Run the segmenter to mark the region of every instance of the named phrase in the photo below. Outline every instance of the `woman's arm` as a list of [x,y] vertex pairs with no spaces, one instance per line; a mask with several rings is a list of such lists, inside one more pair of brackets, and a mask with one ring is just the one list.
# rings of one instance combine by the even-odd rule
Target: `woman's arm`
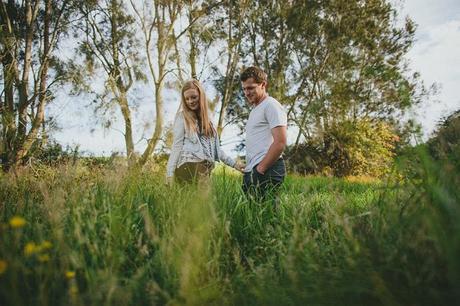
[[220,146],[220,142],[217,136],[216,138],[216,142],[215,142],[217,154],[218,154],[218,159],[227,165],[236,169],[240,171],[244,168],[244,166],[238,162],[237,162],[232,158],[227,155],[226,154],[221,148]]
[[219,147],[218,146],[218,150],[219,160],[223,162],[227,165],[231,167],[235,167],[236,163],[236,161],[232,158],[226,155],[224,151]]
[[173,177],[178,161],[182,151],[185,134],[185,128],[183,115],[181,112],[176,115],[173,128],[173,142],[170,155],[168,160],[166,172],[166,177]]

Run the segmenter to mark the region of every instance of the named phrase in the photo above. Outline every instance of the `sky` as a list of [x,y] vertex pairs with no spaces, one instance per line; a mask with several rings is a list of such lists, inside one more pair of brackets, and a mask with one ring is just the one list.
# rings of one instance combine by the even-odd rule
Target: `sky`
[[[416,33],[416,41],[406,57],[409,62],[411,70],[419,72],[426,86],[436,83],[440,89],[439,93],[412,114],[422,125],[425,140],[430,135],[441,118],[460,108],[460,96],[458,92],[460,81],[460,0],[406,0],[404,4],[398,4],[401,18],[408,16],[418,25]],[[91,97],[87,95],[81,95],[77,97],[68,97],[68,90],[62,90],[57,96],[56,100],[61,102],[51,104],[47,111],[49,116],[53,116],[61,129],[52,133],[52,137],[61,144],[73,147],[78,146],[80,151],[87,154],[102,155],[108,156],[113,152],[125,152],[122,120],[114,121],[110,129],[105,129],[96,123],[96,117],[91,107]],[[136,115],[134,129],[135,133],[136,149],[141,151],[145,146],[145,133],[151,126],[154,116],[154,110],[153,101],[149,101],[153,94],[148,86],[143,86],[136,89],[133,95],[134,100],[143,101],[134,111]],[[179,97],[176,92],[166,89],[164,96],[166,125],[171,125],[179,103]],[[235,136],[235,129],[225,129],[222,136],[223,148],[233,158],[237,153],[233,150],[240,139]],[[210,88],[209,84],[204,84],[206,88]]]
[[440,119],[460,108],[460,96],[457,91],[460,83],[460,0],[444,0],[440,1],[430,0],[407,0],[402,11],[404,15],[409,16],[418,26],[416,33],[416,40],[412,49],[408,52],[407,57],[413,70],[420,72],[426,86],[436,83],[439,87],[439,92],[428,105],[423,105],[422,109],[417,112],[417,119],[422,124],[425,137],[429,136]]

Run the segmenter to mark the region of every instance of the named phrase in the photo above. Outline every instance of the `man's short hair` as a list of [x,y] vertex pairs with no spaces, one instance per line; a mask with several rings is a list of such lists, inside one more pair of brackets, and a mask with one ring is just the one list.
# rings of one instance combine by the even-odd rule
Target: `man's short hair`
[[263,82],[267,82],[267,75],[261,68],[253,66],[247,68],[241,73],[240,77],[240,81],[244,82],[250,78],[253,78],[255,82],[259,84]]

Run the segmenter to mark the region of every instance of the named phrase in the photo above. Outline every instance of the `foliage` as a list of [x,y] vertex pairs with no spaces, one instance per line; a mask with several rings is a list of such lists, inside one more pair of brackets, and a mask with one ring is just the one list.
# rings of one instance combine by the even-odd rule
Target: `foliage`
[[[132,115],[133,102],[129,95],[135,85],[139,82],[144,82],[146,78],[142,69],[143,59],[139,53],[140,42],[136,35],[135,19],[128,11],[123,1],[113,0],[103,2],[85,2],[78,8],[81,18],[74,28],[76,36],[82,36],[77,41],[78,47],[75,53],[75,58],[83,58],[84,63],[78,66],[76,61],[69,64],[75,72],[75,76],[72,80],[75,92],[88,91],[96,95],[97,110],[107,113],[114,105],[118,106],[124,121],[124,134],[127,158],[130,164],[134,163],[135,156],[134,147]],[[101,78],[104,86],[99,90],[100,84],[93,80]],[[106,127],[110,127],[112,121],[106,120]]]
[[[334,0],[330,1],[254,1],[248,6],[252,8],[245,23],[245,30],[248,36],[243,45],[241,55],[244,65],[260,65],[269,75],[268,91],[284,105],[287,111],[290,124],[298,129],[295,146],[312,138],[322,139],[333,127],[345,121],[366,120],[384,121],[395,126],[394,122],[400,122],[405,111],[427,98],[432,92],[424,87],[419,75],[410,71],[404,57],[413,42],[416,25],[408,18],[403,24],[396,22],[399,13],[392,4],[385,0],[365,1]],[[227,112],[230,120],[234,119],[240,123],[247,117],[247,109],[241,107],[240,99],[236,97],[228,107]],[[401,129],[406,128],[401,124]]]
[[289,147],[286,153],[289,167],[292,171],[307,174],[316,174],[320,173],[338,176],[340,177],[352,175],[357,176],[367,176],[380,177],[389,171],[394,155],[394,151],[398,138],[390,126],[383,122],[372,122],[365,120],[361,120],[356,122],[346,121],[336,125],[325,131],[322,137],[310,139],[307,143],[296,146]]
[[55,141],[51,141],[43,145],[38,146],[32,149],[33,154],[34,158],[32,160],[35,162],[41,163],[50,166],[55,166],[60,163],[64,163],[81,158],[78,151],[78,147],[73,148],[73,149],[69,146],[63,148],[63,146]]
[[2,1],[0,5],[0,57],[2,65],[0,72],[0,111],[1,118],[0,125],[0,155],[3,171],[20,166],[25,163],[30,155],[30,150],[39,137],[46,137],[45,122],[45,108],[55,97],[55,88],[64,83],[68,71],[63,68],[63,63],[57,52],[63,37],[69,30],[68,20],[73,18],[78,1],[67,1],[38,0],[34,1]]
[[[322,146],[331,146],[335,154],[346,153],[339,147],[348,136],[338,135],[334,129],[342,122],[375,121],[397,126],[406,110],[417,105],[431,93],[420,80],[420,75],[409,70],[405,57],[413,42],[416,26],[409,18],[400,23],[396,5],[386,0],[358,1],[337,0],[329,1],[262,1],[248,0],[226,1],[162,1],[156,0],[134,1],[41,1],[9,1],[1,5],[2,60],[0,101],[2,112],[0,153],[5,169],[26,160],[34,142],[44,137],[45,107],[67,80],[74,85],[72,93],[79,96],[87,92],[94,94],[97,113],[95,123],[103,120],[105,128],[112,128],[113,118],[104,118],[107,113],[123,117],[123,133],[129,165],[142,166],[151,157],[166,132],[164,128],[164,88],[177,90],[184,79],[192,76],[212,85],[217,93],[211,104],[218,113],[217,127],[219,135],[227,125],[236,125],[242,132],[250,109],[244,100],[238,79],[238,73],[244,66],[255,65],[262,67],[269,75],[268,91],[286,107],[290,124],[298,131],[293,147],[308,146],[312,140]],[[136,142],[135,110],[146,100],[151,101],[156,113],[143,127],[142,137]],[[58,52],[62,37],[69,33],[75,34],[71,40],[77,47],[70,56],[74,60],[65,64]],[[138,99],[138,89],[147,89],[144,83],[152,90],[146,99]],[[147,147],[140,155],[135,148],[139,142],[147,142]],[[349,155],[335,157],[346,169]],[[143,135],[153,127],[151,136]],[[409,126],[400,124],[401,132]]]
[[427,145],[431,154],[434,158],[439,160],[450,161],[454,167],[453,171],[460,171],[460,110],[453,113],[443,120],[438,126],[437,132],[435,131],[434,135],[427,143]]
[[404,181],[396,177],[390,182],[363,182],[333,178],[289,176],[281,192],[279,209],[275,212],[265,203],[249,203],[240,190],[241,177],[231,169],[222,167],[214,171],[210,186],[166,186],[162,174],[154,172],[127,171],[127,167],[107,168],[91,168],[80,163],[23,170],[22,175],[2,174],[0,178],[0,300],[2,305],[54,304],[119,305],[185,304],[204,305],[387,305],[392,304],[415,305],[451,305],[459,299],[460,265],[459,195],[457,191],[458,172],[444,173],[441,163],[432,160],[426,155],[417,155],[422,162],[417,167],[418,176]]

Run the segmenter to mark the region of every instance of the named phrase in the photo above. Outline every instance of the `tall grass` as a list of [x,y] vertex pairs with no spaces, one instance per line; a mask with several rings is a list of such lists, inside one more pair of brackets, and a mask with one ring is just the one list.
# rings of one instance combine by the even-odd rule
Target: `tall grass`
[[198,186],[166,186],[161,172],[144,171],[130,172],[122,168],[95,169],[80,165],[66,165],[56,168],[36,167],[18,175],[3,174],[0,179],[0,305],[305,305],[444,305],[453,304],[460,299],[460,229],[459,195],[455,185],[458,181],[455,171],[446,172],[444,166],[423,158],[418,174],[407,179],[384,182],[379,181],[289,176],[280,193],[280,206],[275,210],[267,203],[255,203],[247,200],[240,188],[241,176],[227,168],[216,168],[209,183]]

